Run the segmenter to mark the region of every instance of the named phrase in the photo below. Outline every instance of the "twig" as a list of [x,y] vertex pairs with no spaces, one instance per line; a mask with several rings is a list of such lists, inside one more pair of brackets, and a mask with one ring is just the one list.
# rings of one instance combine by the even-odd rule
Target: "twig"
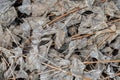
[[120,60],[101,60],[97,61],[87,61],[82,63],[87,64],[101,63],[105,63],[116,62],[120,62]]
[[101,0],[102,3],[103,1],[103,3],[107,1],[105,0]]
[[[37,73],[40,75],[41,74],[45,74],[51,72],[56,71],[56,69],[50,69],[52,70],[48,70],[43,72]],[[66,67],[62,67],[62,69],[65,68],[69,67],[67,66],[68,67],[64,66]]]
[[87,8],[85,7],[81,8],[77,7],[67,13],[62,14],[62,15],[57,17],[51,21],[46,24],[50,25],[53,24],[55,22],[69,15],[70,14],[71,14],[82,9]]
[[47,64],[43,62],[42,63],[42,64],[49,67],[62,72],[67,74],[70,75],[81,78],[84,80],[90,80],[92,79],[88,78],[78,75],[76,75],[70,72],[68,72],[64,70],[63,70],[60,68]]
[[120,17],[119,19],[117,19],[107,22],[108,23],[112,23],[120,21]]
[[77,34],[71,37],[73,41],[74,40],[79,39],[86,37],[88,37],[94,34],[86,34],[82,36],[81,36]]
[[8,66],[10,66],[9,62],[4,58],[4,55],[2,59]]

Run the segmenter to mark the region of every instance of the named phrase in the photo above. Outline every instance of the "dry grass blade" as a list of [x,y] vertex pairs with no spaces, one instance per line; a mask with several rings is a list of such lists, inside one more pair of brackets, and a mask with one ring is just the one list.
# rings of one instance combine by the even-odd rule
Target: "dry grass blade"
[[8,65],[6,66],[10,66],[9,62],[3,57],[2,60]]
[[39,80],[79,80],[108,80],[112,78],[115,79],[119,79],[120,75],[119,62],[120,64],[120,27],[119,29],[120,23],[120,0],[27,0],[0,0],[0,64],[0,80]]
[[120,17],[119,19],[116,19],[108,22],[106,23],[110,23],[119,22],[120,21]]
[[12,54],[12,51],[2,47],[0,47],[0,51],[7,54]]
[[12,33],[9,29],[6,29],[11,36],[11,37],[17,46],[20,45],[15,39]]
[[[42,74],[49,73],[57,70],[55,69],[50,69],[52,70],[48,70],[43,72],[38,73],[38,74]],[[66,67],[62,67],[62,69],[64,68],[68,68]]]
[[79,39],[91,36],[92,35],[94,34],[86,34],[82,36],[81,36],[77,34],[78,35],[74,35],[71,37],[73,41],[74,40]]
[[101,63],[107,63],[114,62],[114,63],[116,62],[120,62],[120,60],[101,60],[97,61],[89,61],[83,62],[84,64],[88,64]]
[[101,2],[106,2],[106,0],[101,0]]
[[71,14],[82,9],[87,8],[85,7],[81,8],[77,7],[67,13],[63,14],[60,16],[56,18],[49,22],[48,21],[48,25],[50,25],[59,20],[69,15],[70,14]]
[[63,70],[60,68],[47,64],[43,62],[42,63],[42,64],[49,67],[62,72],[67,74],[70,75],[81,78],[84,80],[91,80],[91,79],[80,75],[76,75],[70,72]]
[[100,42],[97,46],[98,48],[102,46],[104,42],[108,40],[111,36],[112,35],[108,35],[107,37]]

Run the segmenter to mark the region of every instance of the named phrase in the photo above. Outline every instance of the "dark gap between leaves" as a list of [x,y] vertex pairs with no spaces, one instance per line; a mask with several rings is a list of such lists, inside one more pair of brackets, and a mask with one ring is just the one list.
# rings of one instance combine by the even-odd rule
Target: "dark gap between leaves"
[[112,53],[113,56],[116,56],[117,55],[119,50],[118,49],[114,49]]
[[26,71],[28,75],[32,72],[29,70]]
[[12,47],[15,48],[19,46],[14,42],[12,42]]
[[80,50],[79,49],[75,49],[74,51],[76,55],[81,55]]
[[87,15],[93,14],[93,12],[89,10],[86,11],[81,14],[84,15],[86,16]]
[[75,80],[76,79],[74,75],[72,80]]
[[105,77],[109,76],[104,72],[102,72],[102,76]]
[[[95,68],[97,64],[95,63],[91,64],[86,65],[86,68],[85,69],[89,71],[94,69]],[[97,59],[96,58],[92,58],[92,61],[97,61]]]
[[23,0],[16,0],[16,2],[11,6],[17,7],[22,5]]
[[18,63],[16,67],[15,66],[15,71],[19,71],[20,69],[20,65]]
[[24,78],[18,78],[15,80],[27,80]]
[[115,71],[116,74],[119,70],[118,69],[118,67],[113,66],[113,70]]

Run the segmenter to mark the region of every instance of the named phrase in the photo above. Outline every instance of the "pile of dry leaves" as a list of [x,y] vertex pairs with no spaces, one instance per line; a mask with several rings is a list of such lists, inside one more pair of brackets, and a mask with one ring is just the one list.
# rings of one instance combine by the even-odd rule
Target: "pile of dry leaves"
[[120,0],[0,0],[0,80],[120,80]]

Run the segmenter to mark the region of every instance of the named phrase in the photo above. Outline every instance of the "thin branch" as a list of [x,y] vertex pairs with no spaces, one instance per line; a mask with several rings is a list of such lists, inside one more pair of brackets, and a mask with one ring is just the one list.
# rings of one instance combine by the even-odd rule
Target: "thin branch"
[[81,8],[77,7],[67,13],[62,14],[62,15],[57,17],[51,21],[46,24],[50,25],[59,20],[71,14],[83,9],[87,7],[85,7]]
[[107,63],[114,62],[114,63],[116,62],[120,62],[120,60],[101,60],[97,61],[89,61],[83,62],[84,64],[88,64],[101,63]]
[[118,22],[120,21],[120,17],[119,19],[112,20],[106,23],[110,23],[109,24],[111,23]]
[[47,64],[43,62],[42,63],[42,64],[49,67],[62,72],[67,74],[70,75],[81,78],[84,80],[91,80],[91,79],[83,76],[74,74],[68,71],[63,70],[60,68]]

